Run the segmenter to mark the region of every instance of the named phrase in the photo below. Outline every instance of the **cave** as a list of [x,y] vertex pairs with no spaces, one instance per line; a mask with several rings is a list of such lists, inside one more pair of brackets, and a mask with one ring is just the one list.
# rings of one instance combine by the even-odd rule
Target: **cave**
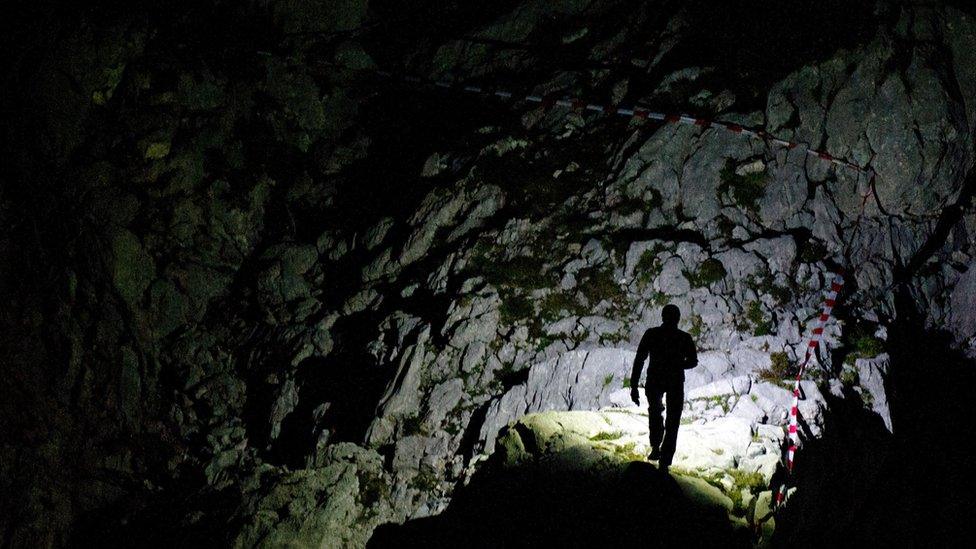
[[[969,395],[976,371],[976,14],[968,3],[951,1],[760,1],[513,0],[491,3],[372,0],[210,0],[174,3],[89,1],[72,3],[12,1],[1,7],[0,359],[0,547],[401,547],[952,546],[970,534]],[[684,366],[674,459],[650,443],[654,414],[642,389],[658,378],[675,339],[651,349],[648,366],[633,374],[648,329],[658,329],[667,305],[678,309],[671,335],[692,341],[696,356]]]

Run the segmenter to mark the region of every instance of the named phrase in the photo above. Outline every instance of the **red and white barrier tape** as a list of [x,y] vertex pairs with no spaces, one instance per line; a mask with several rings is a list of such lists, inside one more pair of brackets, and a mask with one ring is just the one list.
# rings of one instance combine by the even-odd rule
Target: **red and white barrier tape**
[[[800,444],[798,429],[798,419],[799,413],[798,408],[800,396],[800,382],[810,358],[819,346],[823,336],[824,326],[829,319],[836,303],[837,297],[844,284],[843,270],[839,269],[833,276],[830,289],[826,295],[821,313],[815,324],[805,351],[804,357],[799,367],[794,383],[792,404],[789,416],[788,433],[790,441],[787,451],[787,473],[792,474],[795,454]],[[786,482],[784,482],[777,491],[776,502],[777,506],[784,502],[786,490]]]
[[[557,98],[553,95],[516,94],[512,92],[498,89],[492,90],[481,86],[443,80],[428,82],[416,76],[406,76],[402,78],[407,82],[417,84],[429,84],[439,88],[454,89],[469,93],[507,99],[516,99],[532,103],[539,103],[545,110],[556,106],[569,108],[578,112],[592,112],[617,115],[637,120],[654,120],[666,123],[696,126],[703,129],[717,128],[763,141],[770,144],[791,149],[801,147],[802,143],[777,138],[760,129],[750,129],[736,123],[714,120],[682,114],[668,114],[649,110],[640,106],[626,107],[588,103],[578,98]],[[825,152],[806,147],[805,151],[807,155],[829,163],[873,176],[873,171]],[[393,77],[393,73],[378,71],[381,76]]]
[[[819,346],[822,339],[824,326],[830,317],[844,283],[844,268],[839,268],[833,276],[830,289],[827,294],[824,301],[822,311],[812,332],[794,383],[792,407],[790,411],[788,428],[789,444],[786,457],[787,467],[787,477],[780,486],[777,492],[774,510],[779,508],[785,501],[787,488],[787,479],[792,475],[795,455],[799,445],[798,420],[799,413],[798,408],[800,393],[800,382],[810,358]],[[873,193],[873,188],[875,176],[872,171],[867,190],[861,197],[859,212],[849,238],[844,245],[845,250],[849,249],[850,245],[860,226],[868,200]]]

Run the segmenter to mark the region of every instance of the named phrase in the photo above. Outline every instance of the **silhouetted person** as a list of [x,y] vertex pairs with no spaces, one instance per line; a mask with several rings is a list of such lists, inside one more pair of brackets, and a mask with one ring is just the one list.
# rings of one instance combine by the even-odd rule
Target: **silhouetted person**
[[[652,451],[648,459],[659,459],[659,467],[666,471],[672,461],[676,446],[676,439],[684,402],[683,397],[684,370],[694,368],[698,363],[695,345],[691,336],[677,327],[681,315],[677,306],[670,304],[662,309],[662,325],[647,330],[640,341],[634,363],[631,378],[631,399],[639,405],[638,385],[645,360],[649,359],[645,388],[645,393],[649,402],[649,434]],[[667,421],[663,422],[662,397],[666,394]]]

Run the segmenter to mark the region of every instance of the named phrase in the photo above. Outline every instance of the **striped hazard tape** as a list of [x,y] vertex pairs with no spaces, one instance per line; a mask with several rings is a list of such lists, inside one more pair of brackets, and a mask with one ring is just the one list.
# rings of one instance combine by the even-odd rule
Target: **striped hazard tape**
[[[777,491],[774,512],[785,502],[789,478],[793,472],[795,456],[800,444],[798,428],[800,389],[800,382],[811,357],[816,351],[822,341],[824,326],[831,316],[837,302],[838,296],[844,285],[844,268],[838,268],[832,278],[830,289],[825,297],[820,315],[813,329],[794,382],[792,403],[789,418],[788,430],[789,442],[786,454],[787,476]],[[867,203],[873,192],[875,174],[870,172],[871,176],[869,182],[867,192],[861,195],[859,212],[848,238],[844,245],[845,254],[849,250],[864,217]]]
[[[830,318],[839,293],[844,286],[843,270],[838,268],[838,272],[833,275],[830,288],[824,300],[820,316],[818,317],[805,350],[804,358],[801,362],[794,382],[792,403],[790,411],[788,428],[789,442],[786,459],[787,465],[787,473],[792,474],[795,455],[800,443],[798,428],[799,413],[798,409],[801,393],[800,382],[811,357],[815,353],[821,342],[825,324]],[[781,505],[785,499],[787,485],[784,481],[777,492],[776,501],[777,506]]]
[[[668,114],[654,111],[638,106],[627,107],[590,103],[578,98],[558,97],[554,94],[543,95],[531,94],[519,94],[500,89],[491,89],[481,86],[448,80],[428,81],[416,76],[404,76],[402,80],[414,84],[427,84],[436,87],[503,99],[514,99],[537,104],[546,110],[556,107],[567,108],[581,113],[588,112],[616,115],[639,121],[652,120],[663,122],[667,124],[679,124],[699,127],[703,129],[716,128],[763,141],[769,144],[790,149],[803,148],[808,156],[861,173],[869,174],[873,180],[874,172],[869,168],[863,167],[844,159],[836,157],[825,151],[815,150],[799,142],[786,140],[772,136],[763,129],[751,129],[736,123],[682,114]],[[376,71],[381,76],[393,78],[395,74],[385,71]]]

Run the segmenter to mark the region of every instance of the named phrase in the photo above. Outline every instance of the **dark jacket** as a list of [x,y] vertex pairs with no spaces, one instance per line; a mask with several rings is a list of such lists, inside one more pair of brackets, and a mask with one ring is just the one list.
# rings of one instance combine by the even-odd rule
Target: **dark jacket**
[[631,381],[631,388],[637,388],[644,362],[649,359],[647,375],[648,382],[652,381],[665,384],[676,383],[684,383],[684,370],[693,368],[698,364],[697,353],[693,339],[689,334],[675,327],[667,326],[658,326],[647,330],[641,339],[633,366]]

